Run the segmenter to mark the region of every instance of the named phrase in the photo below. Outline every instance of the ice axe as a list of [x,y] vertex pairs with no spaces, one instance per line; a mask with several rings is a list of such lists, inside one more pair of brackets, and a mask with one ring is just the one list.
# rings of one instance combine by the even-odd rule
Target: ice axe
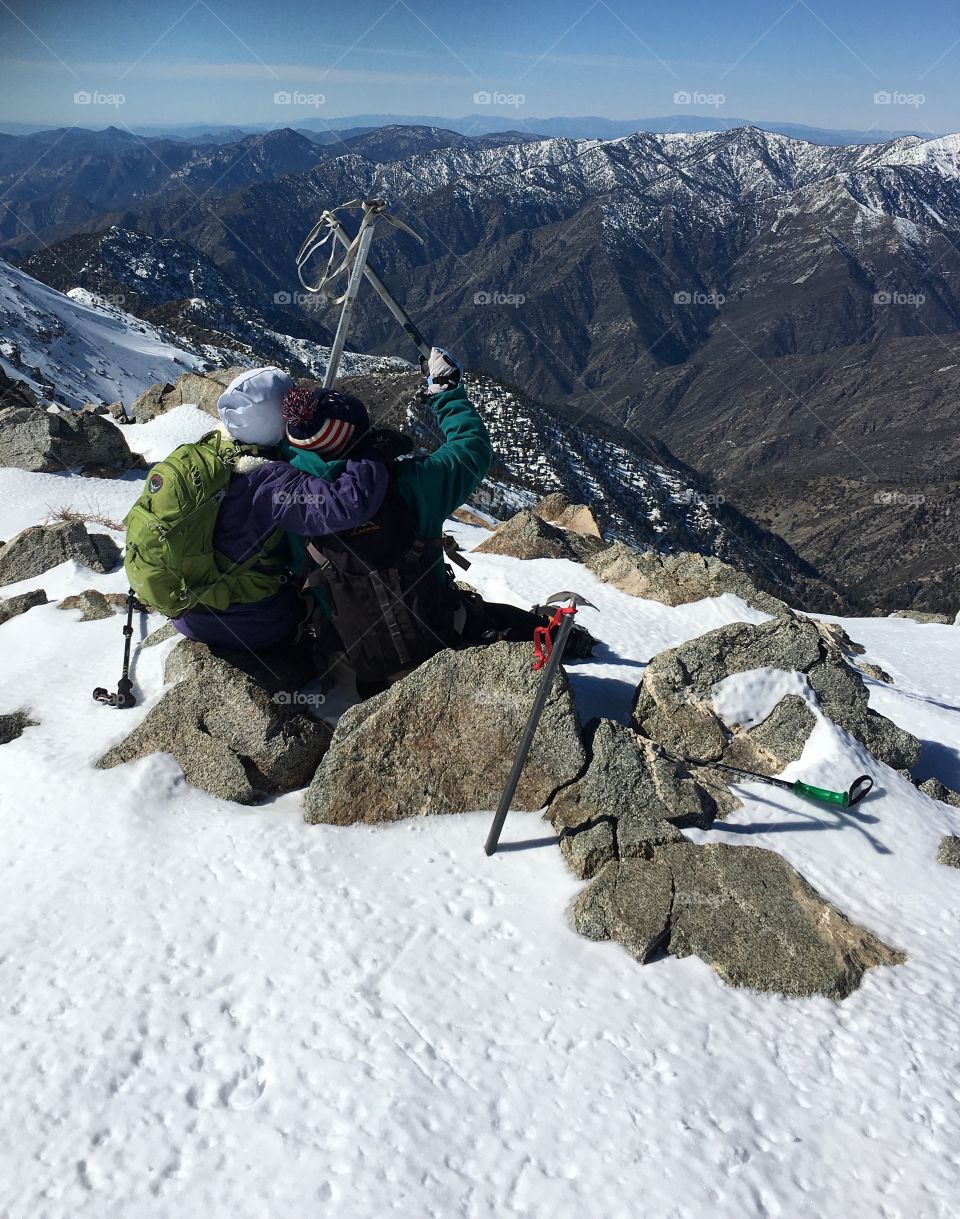
[[[296,258],[298,277],[305,290],[342,305],[341,313],[324,380],[324,386],[329,388],[335,379],[349,327],[350,318],[362,281],[365,277],[425,359],[430,356],[431,347],[405,310],[398,303],[369,264],[369,251],[377,220],[382,219],[406,232],[422,243],[423,239],[407,225],[386,210],[386,202],[381,199],[358,199],[324,212],[305,240]],[[305,267],[320,249],[329,242],[330,248],[327,265],[317,283],[309,283],[305,277]],[[358,232],[352,240],[346,233],[336,212],[362,208],[363,214]],[[335,278],[349,270],[347,289],[341,297],[333,297],[331,285]],[[337,244],[346,248],[342,261],[336,266]]]
[[[536,628],[534,640],[534,657],[533,670],[542,672],[541,682],[522,735],[516,756],[492,823],[485,845],[485,852],[489,856],[495,853],[506,817],[519,782],[568,640],[578,608],[582,606],[597,608],[586,599],[572,592],[566,591],[552,595],[545,604],[545,608],[557,606],[547,625]],[[556,629],[556,638],[551,634]]]
[[798,796],[848,809],[856,805],[866,797],[875,785],[872,776],[864,774],[855,779],[847,790],[839,791],[823,788],[797,780],[793,782],[765,775],[714,761],[699,761],[691,759],[674,759],[690,766],[697,766],[721,770],[788,791]]

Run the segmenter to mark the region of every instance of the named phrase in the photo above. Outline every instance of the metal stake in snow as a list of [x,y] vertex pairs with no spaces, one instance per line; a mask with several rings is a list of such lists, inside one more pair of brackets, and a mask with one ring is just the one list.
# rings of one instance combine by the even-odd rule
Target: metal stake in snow
[[[417,347],[423,357],[428,359],[431,353],[431,347],[409,315],[395,299],[367,260],[364,266],[364,275],[390,312]],[[349,250],[351,242],[336,216],[331,213],[328,223],[337,241]],[[387,220],[396,220],[385,213]],[[405,230],[412,233],[411,229],[404,225]]]
[[[573,626],[578,607],[584,605],[594,608],[588,600],[570,592],[561,592],[549,598],[545,605],[552,606],[564,601],[569,603],[558,608],[547,626],[538,628],[535,634],[535,659],[533,667],[535,671],[542,670],[542,679],[525,727],[515,759],[486,841],[485,852],[489,856],[495,853],[511,802],[518,785],[557,671]],[[554,640],[551,633],[555,628],[557,633]]]
[[[324,388],[329,388],[333,385],[349,329],[350,317],[357,298],[374,232],[375,212],[372,204],[364,203],[364,216],[358,236],[346,292],[344,296],[341,313],[323,382]],[[352,246],[345,257],[345,264],[351,256]]]
[[[423,239],[405,224],[386,210],[386,202],[381,199],[358,200],[324,212],[303,243],[296,260],[298,276],[304,288],[343,306],[323,385],[329,388],[334,381],[349,328],[349,320],[362,280],[366,278],[425,358],[429,358],[431,348],[407,313],[394,299],[380,278],[369,265],[368,258],[375,221],[381,218],[406,232],[422,243]],[[318,283],[310,283],[305,277],[305,267],[319,250],[328,243],[330,247],[327,265]],[[357,235],[351,240],[344,230],[336,213],[341,210],[362,208],[363,216]],[[332,297],[331,284],[340,275],[350,270],[348,287],[341,297]],[[337,242],[346,248],[342,261],[336,266]]]

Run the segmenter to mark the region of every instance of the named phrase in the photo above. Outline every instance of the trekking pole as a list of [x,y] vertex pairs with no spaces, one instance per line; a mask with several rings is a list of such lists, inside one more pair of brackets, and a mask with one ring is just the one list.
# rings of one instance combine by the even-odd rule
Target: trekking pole
[[790,792],[796,795],[824,803],[837,805],[844,809],[850,808],[862,801],[873,788],[874,781],[871,776],[864,774],[855,779],[846,791],[836,791],[812,785],[799,780],[792,782],[720,763],[679,758],[670,760],[680,761],[687,765],[700,766],[722,770]]
[[376,211],[375,205],[364,203],[364,215],[346,291],[344,298],[340,317],[323,382],[323,388],[329,388],[333,385],[349,329],[350,318],[358,295],[374,231]]
[[[536,629],[534,642],[535,650],[534,671],[542,671],[542,679],[525,727],[512,768],[495,814],[485,845],[485,852],[489,856],[495,853],[511,802],[517,788],[545,706],[553,685],[553,681],[561,662],[568,638],[573,628],[578,606],[592,606],[590,602],[574,593],[562,592],[547,599],[546,606],[551,606],[561,601],[568,601],[567,605],[559,606],[547,625]],[[551,633],[555,628],[557,632],[555,641]]]
[[135,609],[144,607],[139,605],[134,590],[130,588],[127,599],[127,618],[123,630],[125,640],[122,672],[116,693],[111,694],[103,687],[94,688],[93,698],[100,703],[121,709],[128,708],[136,705],[136,700],[132,693],[132,682],[129,677],[130,656],[133,632],[132,620]]

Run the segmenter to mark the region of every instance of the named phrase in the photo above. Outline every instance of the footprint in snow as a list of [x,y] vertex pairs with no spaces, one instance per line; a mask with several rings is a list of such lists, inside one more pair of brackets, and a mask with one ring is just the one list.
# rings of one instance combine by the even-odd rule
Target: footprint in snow
[[254,1060],[248,1063],[234,1074],[219,1090],[219,1097],[223,1106],[235,1111],[248,1110],[258,1103],[266,1091],[267,1083],[264,1060],[258,1056]]

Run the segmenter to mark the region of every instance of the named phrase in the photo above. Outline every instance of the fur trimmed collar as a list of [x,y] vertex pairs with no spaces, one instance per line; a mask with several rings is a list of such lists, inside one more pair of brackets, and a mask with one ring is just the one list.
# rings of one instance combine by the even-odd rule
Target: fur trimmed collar
[[252,454],[245,454],[238,458],[233,467],[235,472],[241,474],[251,473],[258,468],[264,465],[270,464],[276,459],[272,459]]
[[[252,454],[242,454],[233,465],[234,472],[242,474],[251,473],[259,467],[268,464],[274,460],[280,460],[280,458],[270,458]],[[219,422],[214,430],[220,434],[222,438],[234,444],[243,442],[237,442],[223,423]]]

